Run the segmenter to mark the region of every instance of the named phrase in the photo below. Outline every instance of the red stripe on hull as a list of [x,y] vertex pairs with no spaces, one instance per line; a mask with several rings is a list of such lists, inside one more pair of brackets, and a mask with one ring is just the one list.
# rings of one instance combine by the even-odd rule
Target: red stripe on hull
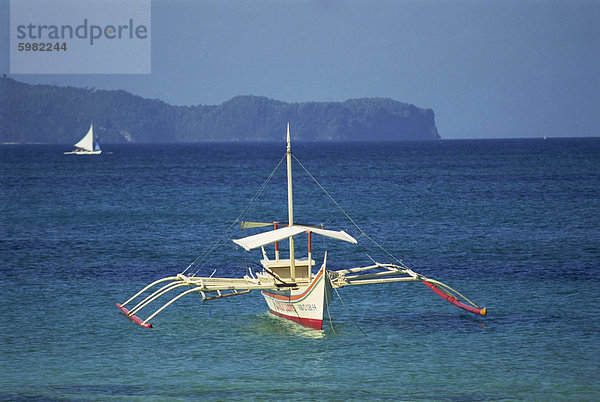
[[331,286],[324,267],[322,267],[308,286],[297,290],[267,291],[265,290],[261,291],[272,313],[278,316],[300,324],[304,326],[321,330],[323,321],[323,313],[331,298]]
[[296,316],[292,316],[286,315],[270,309],[271,313],[283,318],[293,321],[302,325],[313,328],[318,330],[322,330],[322,320],[306,318]]
[[130,319],[135,323],[145,328],[152,328],[152,324],[148,323],[144,324],[142,320],[138,317],[134,315],[129,315],[129,310],[122,306],[118,303],[116,303],[116,306]]

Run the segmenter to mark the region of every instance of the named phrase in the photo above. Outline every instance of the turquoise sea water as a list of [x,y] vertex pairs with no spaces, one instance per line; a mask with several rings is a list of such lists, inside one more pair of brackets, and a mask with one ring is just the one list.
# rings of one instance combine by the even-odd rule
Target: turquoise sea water
[[[282,157],[285,144],[104,145],[100,157],[61,155],[69,146],[0,146],[0,319],[0,399],[245,399],[560,400],[596,400],[600,398],[600,231],[600,138],[584,139],[442,141],[429,143],[366,144],[294,144],[294,154],[371,238],[418,273],[446,282],[488,310],[488,317],[477,317],[448,304],[419,282],[339,289],[323,331],[307,329],[270,315],[259,292],[202,304],[199,295],[185,297],[153,319],[154,329],[142,329],[125,318],[114,305],[155,279],[180,272],[222,236],[243,237],[237,226],[226,232]],[[331,269],[370,263],[364,252],[381,263],[391,261],[348,222],[298,167],[294,171],[297,223],[324,223],[330,229],[344,229],[359,239],[359,247],[326,242]],[[284,171],[280,168],[246,217],[252,220],[286,220]],[[244,266],[260,259],[259,253],[246,254],[227,241],[200,268],[200,274],[242,275]],[[322,250],[313,255],[320,264]]]

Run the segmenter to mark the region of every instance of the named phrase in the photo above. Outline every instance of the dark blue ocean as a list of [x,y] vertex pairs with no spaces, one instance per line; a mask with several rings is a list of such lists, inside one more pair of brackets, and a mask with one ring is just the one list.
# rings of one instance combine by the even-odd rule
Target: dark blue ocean
[[[339,288],[323,331],[307,329],[270,315],[260,292],[203,303],[197,294],[183,298],[153,319],[154,329],[143,329],[125,318],[115,306],[158,277],[180,273],[200,256],[191,269],[205,275],[237,276],[260,258],[260,252],[247,253],[226,239],[245,236],[234,222],[246,208],[245,220],[286,221],[284,162],[250,208],[249,203],[285,153],[285,144],[104,145],[101,156],[62,155],[71,146],[41,145],[0,145],[0,400],[228,399],[599,400],[600,392],[600,139],[544,139],[468,140],[419,143],[293,144],[293,153],[379,248],[357,230],[298,165],[294,169],[295,222],[325,224],[325,228],[346,230],[360,241],[358,246],[317,241],[313,256],[320,265],[323,247],[328,247],[328,267],[336,269],[378,262],[393,262],[387,252],[425,276],[443,281],[489,311],[486,317],[475,316],[444,301],[419,282]],[[202,258],[215,243],[214,253]]]

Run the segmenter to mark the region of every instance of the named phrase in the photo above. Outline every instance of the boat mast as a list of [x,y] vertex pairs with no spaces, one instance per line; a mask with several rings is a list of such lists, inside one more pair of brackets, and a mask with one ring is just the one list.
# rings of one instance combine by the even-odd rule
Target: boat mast
[[[293,205],[292,182],[292,170],[291,149],[290,132],[289,123],[288,121],[287,130],[287,149],[286,153],[287,167],[287,174],[288,196],[288,219],[290,228],[293,224]],[[294,242],[294,238],[292,235],[289,239],[290,259],[290,274],[292,282],[294,282],[296,278],[295,271],[295,261]]]

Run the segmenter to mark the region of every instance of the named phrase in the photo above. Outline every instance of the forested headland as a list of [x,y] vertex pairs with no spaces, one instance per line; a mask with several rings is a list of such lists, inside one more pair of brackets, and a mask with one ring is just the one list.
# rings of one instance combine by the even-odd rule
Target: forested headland
[[104,90],[46,85],[29,85],[4,76],[0,80],[0,143],[74,143],[82,137],[92,120],[97,137],[101,143],[122,143],[126,142],[145,143],[238,141],[280,141],[285,136],[285,126],[289,120],[295,141],[390,141],[435,140],[440,138],[435,124],[433,111],[390,99],[378,98],[351,99],[344,102],[320,102],[288,103],[260,96],[238,96],[219,105],[175,106],[156,99],[146,99],[121,90]]

